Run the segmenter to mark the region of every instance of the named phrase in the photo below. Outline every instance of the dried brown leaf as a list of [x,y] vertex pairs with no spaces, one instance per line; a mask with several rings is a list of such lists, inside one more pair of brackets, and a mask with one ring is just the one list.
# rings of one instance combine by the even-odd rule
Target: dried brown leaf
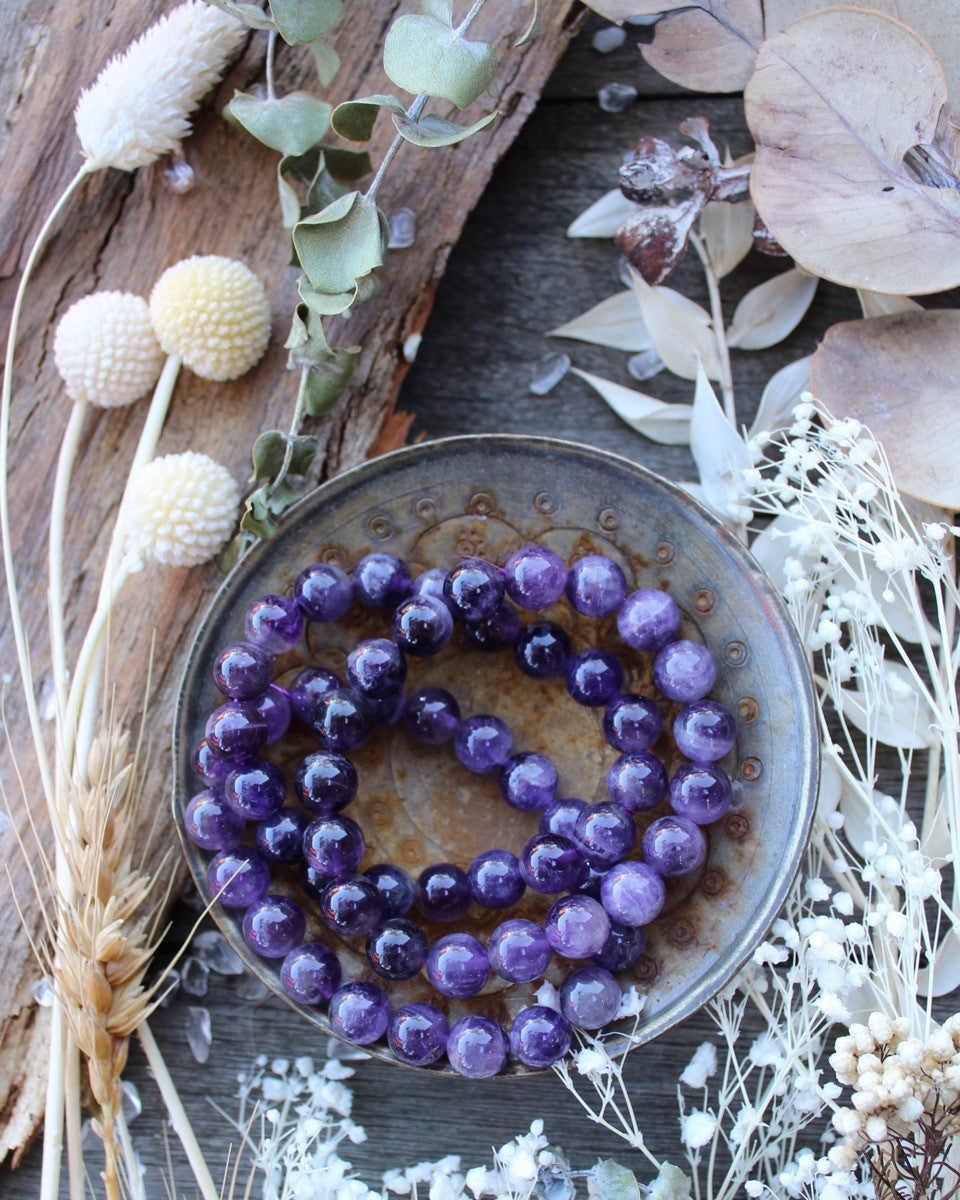
[[659,5],[660,10],[671,10],[655,25],[652,43],[641,47],[645,60],[667,78],[687,88],[700,91],[733,92],[742,90],[752,74],[756,49],[764,35],[761,0],[701,0],[693,7],[688,4]]

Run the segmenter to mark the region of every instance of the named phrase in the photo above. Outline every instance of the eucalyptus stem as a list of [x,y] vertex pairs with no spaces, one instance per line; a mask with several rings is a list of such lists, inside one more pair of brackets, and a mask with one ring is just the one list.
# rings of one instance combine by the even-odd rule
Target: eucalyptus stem
[[735,430],[737,424],[729,349],[727,342],[718,279],[707,248],[702,238],[695,231],[690,233],[690,239],[703,265],[711,310],[712,321],[717,347],[720,372],[720,384],[725,414]]
[[286,441],[283,460],[276,476],[270,486],[271,493],[280,487],[288,474],[292,460],[294,442],[298,435],[303,418],[309,373],[310,368],[305,366],[301,368],[300,378],[294,411]]
[[274,71],[274,65],[277,36],[277,29],[271,29],[268,33],[267,49],[265,62],[267,97],[271,101],[276,99]]
[[[365,198],[370,201],[374,201],[386,172],[405,140],[402,135],[397,134],[384,156],[365,194]],[[407,120],[415,121],[421,114],[428,100],[428,95],[421,94],[416,96],[406,112]]]

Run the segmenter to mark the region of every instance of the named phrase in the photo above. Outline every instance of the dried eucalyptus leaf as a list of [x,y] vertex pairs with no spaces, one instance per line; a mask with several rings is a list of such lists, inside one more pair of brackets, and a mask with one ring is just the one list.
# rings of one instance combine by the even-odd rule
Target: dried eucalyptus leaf
[[260,99],[248,94],[237,92],[224,110],[230,118],[263,144],[285,155],[296,156],[303,155],[320,141],[330,126],[332,109],[329,104],[305,92],[293,92],[275,99]]
[[324,165],[331,176],[338,181],[353,182],[372,172],[372,163],[368,152],[364,150],[355,150],[343,147],[323,146]]
[[951,927],[933,953],[930,964],[920,969],[917,976],[918,995],[939,997],[948,995],[960,986],[960,931],[955,927]]
[[717,379],[720,374],[720,360],[716,340],[709,313],[699,305],[671,288],[648,284],[634,271],[632,275],[641,312],[652,346],[660,355],[669,370],[683,378],[696,379],[701,362],[708,378]]
[[288,229],[292,229],[300,219],[301,213],[301,203],[296,191],[284,176],[286,158],[281,158],[277,166],[277,175],[278,195],[283,225]]
[[864,317],[874,317],[892,315],[905,312],[922,311],[922,306],[908,296],[876,292],[858,288],[857,293]]
[[271,30],[276,28],[274,21],[258,5],[250,3],[234,2],[234,0],[207,0],[214,6],[221,10],[232,14],[246,26],[256,30]]
[[689,404],[669,404],[647,395],[603,378],[575,368],[574,373],[596,390],[618,416],[635,430],[652,440],[662,444],[683,445],[689,443],[692,408]]
[[337,22],[342,12],[342,0],[270,0],[270,7],[277,27],[284,40],[291,44],[312,43],[323,37]]
[[318,79],[322,87],[328,87],[340,68],[341,60],[337,52],[323,40],[317,40],[309,43],[308,48],[312,54]]
[[667,14],[655,25],[652,43],[640,47],[645,60],[665,77],[691,90],[713,92],[734,92],[742,90],[752,74],[756,49],[764,37],[763,14],[761,0],[688,0],[684,3],[665,3],[661,1],[656,7]]
[[316,361],[309,371],[306,386],[305,408],[308,414],[315,417],[324,415],[330,411],[348,384],[353,374],[361,348],[357,346],[344,348],[340,347],[331,349],[327,356]]
[[757,145],[750,190],[760,216],[786,251],[809,271],[851,286],[892,293],[916,294],[943,290],[960,282],[960,190],[921,184],[903,159],[916,144],[933,142],[946,93],[942,72],[928,45],[908,27],[879,13],[836,7],[803,17],[763,44],[745,98],[747,120]]
[[358,280],[381,265],[386,243],[385,222],[376,205],[358,192],[351,192],[333,202],[320,212],[299,222],[293,230],[293,243],[300,262],[311,284],[316,291],[332,296],[355,292]]
[[381,108],[386,108],[397,115],[405,114],[405,107],[400,99],[395,96],[383,94],[377,94],[341,103],[334,110],[332,117],[332,126],[336,133],[350,141],[361,142],[369,140],[378,114]]
[[592,1189],[600,1200],[640,1200],[640,1187],[633,1172],[610,1158],[598,1162],[591,1171]]
[[636,293],[632,290],[625,290],[607,298],[579,316],[550,332],[547,336],[564,337],[634,353],[651,349],[652,343],[645,327]]
[[514,49],[520,48],[531,39],[538,25],[540,14],[540,0],[532,0],[532,10],[530,19],[526,28],[517,40],[513,43]]
[[428,148],[448,146],[459,143],[492,123],[499,116],[496,111],[481,118],[472,125],[465,127],[446,120],[435,114],[426,114],[414,121],[405,116],[395,115],[393,119],[397,130],[404,139],[418,146]]
[[747,199],[735,203],[714,201],[708,204],[700,217],[699,232],[706,243],[711,263],[718,277],[723,278],[737,267],[752,247],[754,211],[752,203]]
[[854,417],[868,427],[884,448],[897,486],[905,493],[954,512],[960,507],[960,426],[957,419],[957,398],[960,393],[960,310],[918,311],[834,324],[813,357],[811,367],[811,389],[819,402],[836,417]]
[[887,685],[881,690],[872,684],[866,693],[859,681],[857,687],[839,690],[839,706],[846,720],[863,733],[886,745],[903,750],[921,750],[930,746],[933,740],[932,728],[935,718],[926,701],[916,690],[916,686],[903,663],[886,663],[883,668]]
[[764,388],[757,411],[749,431],[748,437],[754,437],[761,433],[774,434],[792,423],[794,410],[800,401],[800,396],[809,386],[811,356],[806,356],[783,367],[772,376]]
[[738,305],[726,337],[729,347],[747,350],[767,348],[783,340],[798,324],[810,306],[818,284],[818,278],[794,267],[749,290]]
[[252,450],[253,473],[251,483],[261,479],[274,479],[280,471],[286,454],[288,442],[293,446],[288,472],[294,475],[305,475],[318,449],[319,443],[315,437],[303,435],[292,438],[278,429],[263,432],[257,439]]
[[606,193],[577,217],[567,229],[567,236],[575,238],[597,237],[602,238],[614,237],[623,223],[637,212],[638,205],[625,197],[618,187]]
[[413,94],[424,94],[449,100],[459,108],[465,108],[493,84],[499,60],[491,45],[470,40],[453,28],[449,19],[434,12],[402,15],[393,22],[384,43],[383,64],[388,78],[397,86]]
[[744,504],[744,472],[752,466],[752,460],[746,444],[727,418],[702,368],[698,371],[694,399],[690,440],[691,452],[696,463],[707,504],[728,519]]

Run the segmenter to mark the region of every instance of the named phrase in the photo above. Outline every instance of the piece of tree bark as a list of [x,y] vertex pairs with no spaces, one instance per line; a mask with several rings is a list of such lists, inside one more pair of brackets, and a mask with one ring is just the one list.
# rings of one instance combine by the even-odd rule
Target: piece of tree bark
[[[68,409],[49,351],[56,321],[73,301],[96,288],[133,290],[146,295],[164,267],[193,253],[219,253],[244,259],[265,281],[274,311],[274,338],[259,368],[233,384],[211,384],[182,374],[159,451],[204,450],[245,480],[252,443],[262,429],[287,426],[295,391],[282,346],[297,293],[276,202],[275,157],[216,115],[236,88],[245,89],[261,75],[265,36],[252,34],[240,59],[199,117],[184,152],[197,174],[194,190],[178,196],[165,188],[162,163],[130,175],[107,171],[88,180],[63,218],[37,270],[22,317],[11,426],[11,504],[21,601],[39,682],[47,675],[44,534],[55,459]],[[535,38],[515,49],[531,8],[518,0],[492,0],[473,26],[471,37],[494,39],[502,56],[497,104],[503,116],[490,130],[446,150],[403,148],[378,194],[385,210],[408,206],[418,215],[415,246],[387,254],[381,295],[331,327],[332,342],[364,346],[351,387],[330,416],[315,424],[324,476],[402,443],[410,423],[393,405],[406,368],[402,342],[424,326],[450,249],[497,162],[518,132],[574,29],[573,0],[546,5]],[[21,265],[46,212],[80,163],[71,113],[78,94],[107,62],[171,4],[156,0],[4,0],[6,37],[0,56],[0,106],[7,126],[0,134],[0,307],[6,324]],[[149,714],[142,811],[145,829],[159,816],[162,844],[169,847],[169,739],[176,689],[193,628],[219,581],[212,567],[191,571],[150,568],[130,584],[114,618],[110,675],[119,705],[135,728],[146,699]],[[139,404],[131,409],[97,411],[88,417],[74,483],[65,566],[70,614],[68,656],[72,660],[92,609],[111,524],[145,409]],[[7,934],[0,942],[0,1157],[17,1156],[36,1129],[42,1108],[48,1026],[30,993],[40,973],[9,890],[0,893],[0,919]],[[330,40],[344,65],[324,96],[332,102],[390,89],[379,64],[384,34],[397,10],[412,6],[380,0],[349,4]],[[28,804],[42,838],[48,837],[23,712],[10,688],[5,707],[9,730],[2,779],[15,820],[29,846],[23,806]],[[9,832],[0,851],[31,935],[40,931],[39,909],[22,856]],[[279,47],[277,90],[319,90],[308,52]],[[375,163],[389,142],[394,127],[381,117],[371,147]],[[0,665],[10,673],[16,661],[6,621],[0,637]],[[152,645],[151,694],[143,696]],[[14,757],[23,771],[24,795],[13,770]]]

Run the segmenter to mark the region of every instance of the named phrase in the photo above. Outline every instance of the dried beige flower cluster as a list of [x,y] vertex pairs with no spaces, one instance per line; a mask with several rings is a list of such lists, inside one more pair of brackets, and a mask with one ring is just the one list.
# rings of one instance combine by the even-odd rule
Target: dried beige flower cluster
[[144,396],[155,384],[163,364],[163,351],[154,332],[147,301],[132,293],[106,291],[89,294],[71,306],[57,326],[54,342],[55,364],[71,399],[105,407],[125,406]]

